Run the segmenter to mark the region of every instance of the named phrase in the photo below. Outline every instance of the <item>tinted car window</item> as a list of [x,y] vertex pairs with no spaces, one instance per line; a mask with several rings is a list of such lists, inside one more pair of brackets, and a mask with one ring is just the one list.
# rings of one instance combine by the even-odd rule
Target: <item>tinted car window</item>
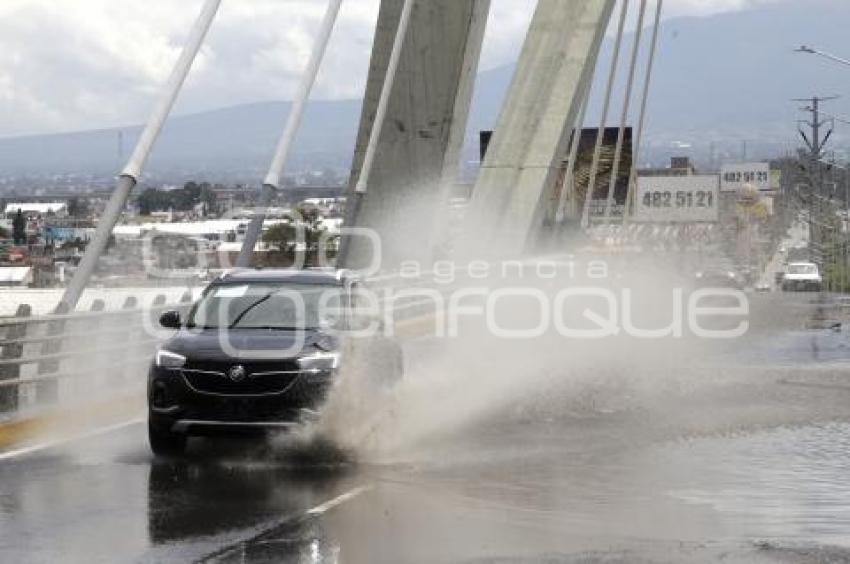
[[338,325],[342,317],[342,288],[332,286],[280,283],[236,283],[215,285],[204,295],[193,310],[188,321],[188,327],[207,328],[273,329],[329,327]]
[[817,267],[814,265],[808,265],[802,264],[800,265],[790,265],[788,271],[792,274],[817,274]]

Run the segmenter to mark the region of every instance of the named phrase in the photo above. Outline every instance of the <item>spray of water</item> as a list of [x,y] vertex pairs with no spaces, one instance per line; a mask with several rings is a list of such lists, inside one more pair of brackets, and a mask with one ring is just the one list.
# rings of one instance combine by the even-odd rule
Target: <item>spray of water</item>
[[[649,406],[659,395],[699,386],[712,380],[711,370],[694,369],[694,359],[703,359],[706,343],[692,337],[646,339],[625,335],[586,339],[566,337],[549,324],[541,334],[524,338],[510,338],[496,334],[487,315],[463,317],[456,337],[423,337],[405,341],[406,372],[403,380],[389,389],[374,389],[368,376],[369,364],[344,367],[340,384],[334,389],[320,421],[308,428],[306,437],[325,437],[367,463],[391,464],[433,461],[433,445],[472,435],[484,428],[526,421],[543,422],[566,418],[577,419]],[[535,292],[548,300],[550,311],[542,312],[538,303],[525,298],[501,299],[495,315],[499,328],[516,329],[534,327],[556,306],[573,327],[589,324],[584,311],[608,307],[589,297],[553,306],[555,295],[567,288],[593,288],[621,296],[624,289],[632,291],[633,300],[629,307],[634,326],[645,328],[667,327],[678,313],[675,292],[688,285],[677,268],[641,256],[615,260],[586,253],[555,275],[538,276],[536,268],[506,276],[497,266],[486,279],[454,281],[450,293],[484,287],[490,293],[509,287]],[[408,240],[421,240],[421,233],[407,233],[398,220],[381,232],[397,251]],[[604,265],[602,275],[589,277],[588,263]],[[480,252],[493,264],[494,253],[482,241]],[[551,261],[548,257],[524,258],[532,264]],[[475,233],[468,225],[457,232]]]

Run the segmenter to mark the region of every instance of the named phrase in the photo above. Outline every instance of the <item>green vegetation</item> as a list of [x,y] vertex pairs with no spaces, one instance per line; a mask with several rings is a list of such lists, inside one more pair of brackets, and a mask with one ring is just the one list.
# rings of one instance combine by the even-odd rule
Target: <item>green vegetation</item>
[[150,188],[141,193],[137,200],[142,215],[147,215],[157,211],[190,211],[199,204],[203,204],[203,215],[212,214],[217,214],[218,210],[215,195],[210,184],[205,182],[200,184],[190,181],[185,184],[182,189],[166,190]]
[[835,292],[850,292],[850,264],[848,264],[848,244],[845,242],[837,242],[825,249],[823,257],[822,275],[825,289]]
[[[302,242],[297,240],[296,225],[301,225],[303,229],[303,243],[306,248],[306,256],[305,261],[308,266],[317,266],[319,246],[326,231],[320,224],[321,218],[316,209],[306,208],[298,208],[296,217],[289,223],[279,223],[272,226],[264,232],[262,238],[263,242],[273,248],[290,263],[294,261],[297,245]],[[336,249],[337,242],[334,240],[327,243],[329,247],[327,251],[329,256],[333,256]],[[297,218],[301,218],[301,224]]]

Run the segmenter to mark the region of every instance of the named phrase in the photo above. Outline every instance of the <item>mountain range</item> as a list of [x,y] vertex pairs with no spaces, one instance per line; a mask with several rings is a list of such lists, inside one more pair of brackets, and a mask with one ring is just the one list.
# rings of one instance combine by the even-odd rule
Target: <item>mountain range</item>
[[[663,22],[653,78],[642,162],[660,162],[673,154],[689,154],[699,161],[766,157],[789,151],[799,144],[796,131],[797,120],[805,117],[791,98],[849,94],[828,104],[825,109],[840,116],[850,116],[850,68],[812,55],[793,52],[797,46],[808,43],[850,58],[850,42],[846,41],[846,25],[850,20],[850,3],[843,0],[765,3],[749,10],[704,17],[675,18]],[[183,173],[212,176],[226,173],[256,179],[261,177],[291,104],[275,100],[171,117],[159,140],[146,170],[153,178]],[[53,173],[112,174],[118,169],[141,131],[139,125],[119,128],[0,139],[0,176]],[[349,166],[357,129],[361,104],[359,100],[314,101],[310,104],[289,165],[289,171],[330,169],[344,172]],[[493,127],[515,67],[508,65],[480,72],[470,117],[468,158],[474,160],[476,131]],[[598,125],[603,86],[598,78],[586,126]],[[608,125],[617,124],[624,87],[621,80],[616,86]],[[833,149],[842,149],[848,141],[847,126],[839,123],[832,141]],[[603,47],[598,77],[605,78],[613,41],[609,37]],[[629,56],[631,36],[625,37],[623,63]]]

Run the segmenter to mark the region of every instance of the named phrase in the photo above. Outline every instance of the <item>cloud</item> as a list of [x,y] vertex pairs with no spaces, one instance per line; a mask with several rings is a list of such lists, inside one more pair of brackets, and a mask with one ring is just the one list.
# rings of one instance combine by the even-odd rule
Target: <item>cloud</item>
[[672,0],[668,0],[664,6],[665,17],[670,18],[684,16],[706,16],[726,12],[757,8],[762,6],[788,0]]
[[[201,0],[61,0],[1,0],[0,5],[0,136],[97,128],[142,122],[153,104],[160,84],[164,81],[202,4]],[[175,110],[184,113],[255,101],[291,97],[311,48],[313,35],[325,11],[325,0],[225,0]],[[363,95],[374,27],[380,0],[348,0],[344,4],[314,95],[319,98],[353,98]],[[519,50],[535,4],[535,0],[494,0],[481,65],[482,70],[514,60]],[[756,6],[773,0],[667,0],[667,15],[701,15]]]
[[[175,60],[202,3],[198,0],[148,0],[141,2],[106,0],[3,0],[0,15],[0,135],[109,126],[143,121]],[[324,13],[325,3],[313,0],[225,0],[178,102],[177,111],[196,111],[238,103],[290,97],[311,49],[312,36]],[[363,90],[378,0],[361,0],[345,3],[315,95],[334,98],[355,97]]]

